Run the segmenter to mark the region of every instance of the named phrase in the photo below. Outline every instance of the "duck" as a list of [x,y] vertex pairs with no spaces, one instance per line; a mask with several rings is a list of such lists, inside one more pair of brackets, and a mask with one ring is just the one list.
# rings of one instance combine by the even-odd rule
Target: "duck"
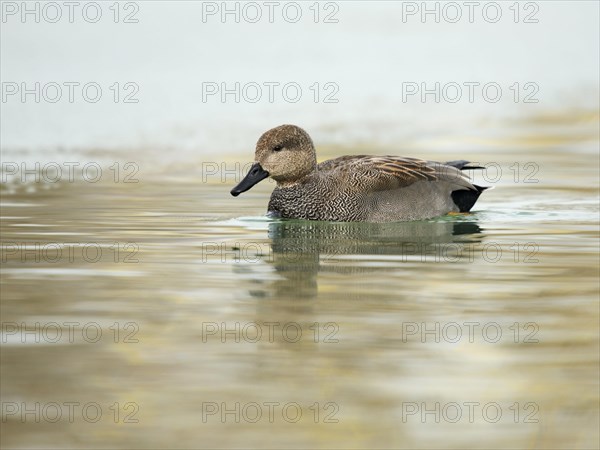
[[456,160],[443,163],[410,157],[370,155],[357,155],[343,156],[317,163],[316,151],[312,139],[305,130],[296,125],[284,124],[271,129],[262,134],[256,144],[255,159],[246,175],[230,192],[235,197],[247,191],[261,181],[269,177],[277,182],[267,207],[267,215],[274,218],[340,222],[369,222],[378,223],[423,220],[451,214],[469,213],[483,191],[488,188],[472,184],[464,170],[484,169],[465,160]]

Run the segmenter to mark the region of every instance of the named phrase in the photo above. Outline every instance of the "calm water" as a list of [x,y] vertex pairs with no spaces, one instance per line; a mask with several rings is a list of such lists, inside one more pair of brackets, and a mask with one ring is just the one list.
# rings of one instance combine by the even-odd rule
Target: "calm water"
[[596,448],[598,444],[598,152],[570,151],[540,152],[525,158],[516,150],[493,156],[503,174],[481,199],[474,214],[412,223],[380,224],[343,224],[269,220],[263,217],[271,185],[265,182],[235,200],[227,193],[236,180],[200,179],[199,167],[148,176],[140,169],[139,183],[31,183],[27,186],[4,185],[2,199],[2,444],[6,447],[57,447],[334,448]]

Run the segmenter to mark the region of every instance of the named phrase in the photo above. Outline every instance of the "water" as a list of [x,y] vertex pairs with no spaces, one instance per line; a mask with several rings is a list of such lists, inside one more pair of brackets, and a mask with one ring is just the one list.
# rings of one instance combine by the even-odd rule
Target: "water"
[[[202,183],[199,174],[184,170],[143,178],[137,183],[75,183],[4,185],[2,204],[2,444],[7,447],[66,447],[299,448],[595,448],[598,443],[598,156],[595,151],[539,152],[535,155],[538,171],[525,182],[523,170],[515,181],[514,162],[527,163],[509,148],[494,157],[503,175],[481,198],[473,214],[409,223],[381,224],[344,224],[273,220],[263,217],[271,184],[265,182],[234,200],[227,192],[236,181]],[[35,411],[22,419],[25,408]]]

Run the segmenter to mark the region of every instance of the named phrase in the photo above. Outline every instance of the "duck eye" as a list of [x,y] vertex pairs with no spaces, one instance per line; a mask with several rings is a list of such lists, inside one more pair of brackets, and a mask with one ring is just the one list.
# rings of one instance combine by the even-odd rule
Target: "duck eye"
[[282,147],[284,146],[278,145],[274,147],[273,148],[272,150],[276,152],[280,151],[284,148]]

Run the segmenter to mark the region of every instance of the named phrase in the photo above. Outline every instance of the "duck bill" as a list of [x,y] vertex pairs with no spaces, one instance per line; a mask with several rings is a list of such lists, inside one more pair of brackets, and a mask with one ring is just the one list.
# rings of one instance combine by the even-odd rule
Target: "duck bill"
[[245,177],[240,183],[231,190],[231,195],[236,196],[250,189],[255,185],[261,181],[269,176],[269,172],[264,170],[259,163],[254,163]]

